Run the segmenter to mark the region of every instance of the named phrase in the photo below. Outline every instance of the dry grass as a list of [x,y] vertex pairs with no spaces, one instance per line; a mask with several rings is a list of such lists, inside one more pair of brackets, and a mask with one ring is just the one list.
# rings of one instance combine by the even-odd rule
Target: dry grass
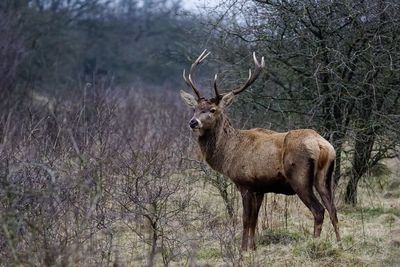
[[[0,218],[0,266],[149,266],[154,257],[157,266],[367,266],[400,266],[400,204],[396,196],[400,196],[400,162],[386,162],[394,174],[376,174],[360,185],[358,208],[347,207],[339,200],[343,199],[344,183],[336,189],[338,211],[343,241],[339,245],[335,240],[332,226],[326,217],[321,238],[317,240],[312,238],[313,217],[296,196],[290,197],[271,194],[265,197],[258,224],[258,251],[244,253],[240,252],[241,224],[241,202],[237,190],[231,185],[228,192],[232,198],[234,215],[230,218],[219,192],[209,181],[212,172],[194,160],[185,158],[192,150],[193,140],[188,136],[181,119],[175,120],[167,113],[163,114],[156,100],[157,108],[152,107],[154,95],[122,94],[127,105],[117,93],[110,101],[107,94],[98,98],[94,93],[92,101],[72,107],[74,112],[62,109],[55,119],[60,122],[58,131],[52,131],[52,120],[44,121],[45,113],[31,120],[21,119],[28,130],[14,126],[12,143],[2,147],[0,173],[3,183],[0,192],[2,199]],[[175,101],[172,97],[165,105],[176,112]],[[91,115],[82,120],[82,110]],[[41,127],[30,127],[39,123]]]
[[[393,233],[400,233],[400,204],[396,198],[383,198],[385,191],[371,193],[371,188],[364,185],[360,191],[360,205],[356,208],[345,206],[341,201],[337,202],[342,238],[341,244],[336,242],[333,229],[327,216],[324,222],[322,236],[317,240],[312,237],[313,218],[311,214],[296,197],[287,197],[280,195],[269,195],[263,205],[259,220],[258,231],[258,249],[254,252],[241,253],[239,248],[241,235],[241,205],[237,194],[235,220],[228,219],[221,199],[215,189],[198,180],[191,185],[199,190],[195,192],[193,209],[183,215],[193,222],[185,229],[179,229],[176,238],[182,238],[182,242],[187,242],[187,251],[169,264],[173,266],[296,266],[395,266],[400,264],[400,252],[399,243],[393,242],[396,238],[400,240],[400,235],[396,237]],[[134,256],[129,258],[133,261],[122,264],[139,266],[147,263],[144,255],[149,249],[142,245],[135,248]],[[158,264],[163,265],[159,254]],[[340,194],[342,186],[336,190]]]

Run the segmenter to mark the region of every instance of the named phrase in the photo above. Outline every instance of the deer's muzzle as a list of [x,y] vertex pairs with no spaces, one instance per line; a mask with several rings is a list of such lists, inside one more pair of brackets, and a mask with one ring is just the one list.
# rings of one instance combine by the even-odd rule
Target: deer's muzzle
[[194,129],[199,128],[200,124],[198,119],[192,118],[189,123],[190,128]]

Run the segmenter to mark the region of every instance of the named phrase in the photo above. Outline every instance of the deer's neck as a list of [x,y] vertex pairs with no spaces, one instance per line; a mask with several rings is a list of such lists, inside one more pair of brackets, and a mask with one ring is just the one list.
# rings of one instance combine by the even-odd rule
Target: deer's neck
[[225,163],[228,152],[235,144],[235,140],[237,139],[238,132],[231,124],[227,117],[223,115],[220,120],[217,121],[216,126],[212,129],[205,131],[198,139],[201,151],[207,163],[214,169],[218,171],[222,171]]

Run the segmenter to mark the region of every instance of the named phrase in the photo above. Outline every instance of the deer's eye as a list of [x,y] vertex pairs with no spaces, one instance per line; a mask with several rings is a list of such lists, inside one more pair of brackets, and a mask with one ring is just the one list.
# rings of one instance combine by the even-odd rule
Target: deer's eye
[[213,108],[209,110],[211,111],[209,112],[213,113],[217,110],[214,108]]

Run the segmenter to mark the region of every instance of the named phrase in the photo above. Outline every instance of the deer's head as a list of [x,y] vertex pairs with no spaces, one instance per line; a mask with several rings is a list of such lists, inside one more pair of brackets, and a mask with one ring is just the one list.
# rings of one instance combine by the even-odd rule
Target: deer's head
[[215,94],[215,98],[207,99],[202,97],[193,80],[193,72],[196,67],[204,61],[204,60],[210,53],[205,50],[195,61],[190,68],[191,69],[187,77],[184,69],[183,73],[183,77],[187,85],[193,89],[194,95],[181,91],[181,96],[185,103],[194,110],[194,114],[189,123],[190,128],[194,130],[199,130],[200,134],[206,130],[214,128],[216,123],[221,117],[225,108],[229,106],[232,103],[234,96],[242,92],[254,82],[258,77],[265,65],[264,57],[261,58],[261,63],[259,63],[254,52],[253,54],[253,58],[255,65],[254,73],[249,68],[249,75],[245,84],[226,93],[219,93],[217,85],[217,73],[215,76],[213,85]]

